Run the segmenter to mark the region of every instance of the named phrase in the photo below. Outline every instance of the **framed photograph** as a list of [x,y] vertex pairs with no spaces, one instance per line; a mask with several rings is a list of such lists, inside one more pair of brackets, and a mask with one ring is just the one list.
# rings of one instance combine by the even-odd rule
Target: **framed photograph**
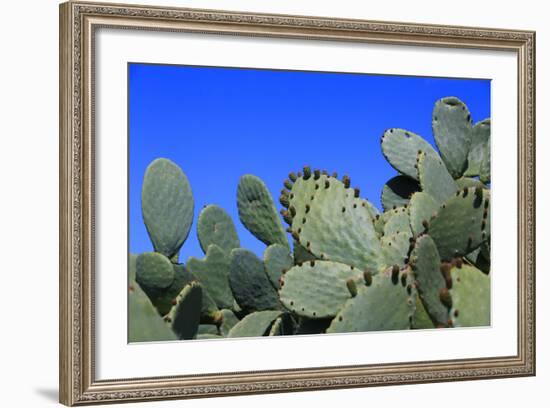
[[60,401],[67,405],[185,398],[535,375],[535,32],[528,31],[386,22],[68,1],[60,6]]

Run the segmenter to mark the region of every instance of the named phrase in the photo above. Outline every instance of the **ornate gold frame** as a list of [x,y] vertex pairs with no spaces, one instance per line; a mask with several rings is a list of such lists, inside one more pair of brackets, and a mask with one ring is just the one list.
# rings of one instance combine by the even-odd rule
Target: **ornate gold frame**
[[[183,398],[398,384],[524,376],[535,375],[535,32],[338,19],[296,16],[256,14],[220,11],[74,2],[60,5],[60,401],[67,405]],[[94,175],[93,65],[94,29],[105,26],[137,29],[346,41],[373,42],[385,44],[418,45],[512,51],[517,54],[518,72],[518,290],[518,347],[516,355],[489,358],[271,371],[245,373],[126,379],[96,380],[94,373]]]

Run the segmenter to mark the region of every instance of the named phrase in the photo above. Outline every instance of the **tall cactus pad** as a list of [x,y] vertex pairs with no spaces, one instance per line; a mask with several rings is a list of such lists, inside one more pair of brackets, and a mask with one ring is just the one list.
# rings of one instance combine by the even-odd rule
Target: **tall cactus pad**
[[409,204],[409,213],[410,223],[412,231],[415,236],[421,234],[426,229],[426,225],[428,224],[432,217],[436,215],[440,205],[428,193],[422,192],[416,192],[412,197]]
[[436,143],[446,166],[453,178],[458,178],[463,175],[468,165],[468,158],[472,137],[472,131],[471,116],[469,111],[465,104],[456,97],[446,97],[437,101],[434,108],[432,120],[432,127]]
[[434,198],[438,203],[442,203],[457,190],[457,186],[451,175],[447,170],[441,159],[422,153],[418,155],[418,171],[419,179],[422,190]]
[[128,342],[134,342],[161,341],[178,340],[170,328],[161,318],[148,298],[138,285],[133,284],[130,288],[129,293],[129,306],[128,317],[129,321],[128,328]]
[[230,269],[229,282],[235,298],[240,307],[247,312],[260,311],[279,308],[279,303],[276,291],[272,285],[265,271],[263,262],[252,252],[241,248],[237,248],[232,251],[230,257]]
[[388,210],[406,205],[409,201],[413,193],[420,190],[420,186],[416,180],[406,176],[396,176],[389,180],[383,187],[381,201],[385,211],[389,211]]
[[424,152],[437,158],[437,153],[429,143],[420,136],[406,130],[394,128],[385,131],[381,141],[382,151],[387,160],[396,170],[405,175],[418,180],[415,158],[419,152]]
[[440,268],[440,258],[435,244],[431,237],[427,235],[423,235],[417,239],[411,255],[411,259],[412,269],[417,283],[417,287],[421,300],[432,320],[440,325],[448,325],[448,308],[441,302],[441,296],[447,289],[446,282]]
[[232,338],[239,337],[255,337],[267,335],[273,322],[284,312],[278,311],[267,310],[252,313],[246,316],[229,331],[228,337]]
[[465,173],[466,176],[480,176],[481,165],[486,155],[486,150],[489,146],[490,142],[491,122],[489,118],[475,124],[472,130],[472,141],[468,157],[468,167]]
[[221,207],[214,205],[207,205],[201,212],[198,219],[197,231],[200,244],[204,253],[206,253],[209,245],[214,244],[226,252],[230,252],[231,250],[240,246],[240,244],[234,224],[231,218]]
[[442,260],[450,260],[454,257],[467,255],[478,247],[490,237],[490,191],[485,189],[477,188],[461,189],[445,203],[440,209],[437,216],[432,220],[429,226],[429,233],[436,243]]
[[172,329],[179,339],[192,339],[196,336],[199,327],[202,304],[202,288],[198,282],[193,282],[184,287],[173,303],[175,304],[168,315],[164,319],[171,324]]
[[352,297],[346,281],[352,279],[363,285],[362,271],[344,264],[328,261],[311,261],[291,268],[284,276],[283,285],[279,292],[281,303],[289,310],[302,317],[320,319],[335,316],[347,300]]
[[156,251],[161,253],[170,258],[177,254],[188,235],[193,219],[194,201],[191,189],[187,178],[180,168],[170,160],[161,158],[153,161],[148,167],[145,174],[142,187],[141,201],[143,217],[150,238]]
[[169,259],[160,253],[152,252],[147,252],[139,255],[136,260],[136,280],[143,288],[160,291],[171,286],[175,278],[175,273],[172,264]]
[[234,298],[229,283],[229,256],[226,252],[216,245],[212,244],[207,248],[206,257],[202,260],[192,257],[187,262],[187,267],[190,271],[198,280],[219,308],[233,308]]
[[458,327],[464,327],[487,326],[491,325],[490,290],[490,276],[473,267],[463,264],[461,268],[454,267],[451,271],[452,283],[452,289],[449,291],[452,298],[452,308],[450,312],[453,326]]
[[237,196],[237,201],[239,216],[241,221],[245,226],[254,236],[267,245],[278,243],[279,244],[288,246],[285,230],[282,225],[273,200],[267,188],[261,179],[253,175],[243,175],[239,182]]
[[307,179],[299,177],[292,187],[290,194],[290,206],[294,213],[291,226],[294,235],[304,247],[319,259],[336,261],[364,269],[378,270],[383,261],[380,251],[380,244],[374,228],[372,216],[368,208],[367,201],[356,197],[357,192],[342,182],[332,177],[321,175],[317,178],[313,176]]
[[284,272],[292,267],[294,263],[293,258],[288,247],[278,244],[274,244],[267,248],[264,253],[264,262],[265,270],[274,288],[278,290],[281,286],[279,281]]
[[[384,272],[373,277],[371,285],[358,287],[357,296],[349,299],[327,329],[326,333],[357,332],[387,330],[402,330],[410,328],[410,323],[415,307],[414,298],[415,294],[412,289],[412,278],[408,277],[406,272],[402,272],[403,276],[399,278],[394,282],[388,274]],[[402,280],[406,285],[401,285]]]

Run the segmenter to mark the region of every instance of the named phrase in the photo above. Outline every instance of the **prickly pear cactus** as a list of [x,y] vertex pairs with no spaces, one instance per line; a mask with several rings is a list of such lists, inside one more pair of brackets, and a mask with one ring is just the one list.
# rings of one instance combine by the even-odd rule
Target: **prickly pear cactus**
[[[194,201],[188,181],[179,167],[167,159],[156,159],[147,169],[142,190],[142,211],[154,251],[129,256],[130,341],[209,339],[371,331],[483,326],[490,325],[490,222],[490,118],[474,123],[467,106],[456,97],[446,97],[436,101],[431,120],[437,149],[416,133],[396,127],[384,132],[381,142],[382,153],[397,172],[381,189],[382,212],[361,196],[360,190],[352,186],[351,177],[305,166],[300,172],[288,174],[279,198],[280,216],[267,187],[261,179],[252,175],[243,175],[237,188],[237,205],[240,221],[266,247],[262,258],[241,246],[232,218],[220,206],[206,205],[198,216],[197,233],[204,257],[179,261],[179,251],[187,236],[192,222]],[[281,220],[288,225],[286,233]]]

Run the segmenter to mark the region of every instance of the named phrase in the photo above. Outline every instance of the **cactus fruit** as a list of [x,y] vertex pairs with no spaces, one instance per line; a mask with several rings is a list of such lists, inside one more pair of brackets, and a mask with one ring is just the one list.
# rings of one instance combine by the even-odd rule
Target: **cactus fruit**
[[156,252],[160,252],[170,259],[176,255],[186,239],[192,224],[194,208],[194,201],[191,189],[187,178],[180,168],[170,160],[161,158],[154,161],[148,166],[143,180],[141,201],[144,222]]
[[237,206],[241,222],[254,236],[267,245],[262,259],[241,246],[233,221],[223,209],[215,205],[206,205],[198,217],[197,234],[205,256],[201,259],[190,257],[185,264],[178,263],[179,251],[189,232],[193,216],[193,197],[186,177],[177,165],[166,159],[155,160],[147,169],[142,190],[143,217],[155,251],[129,256],[129,341],[139,341],[292,335],[346,332],[484,326],[491,325],[490,304],[490,118],[472,125],[471,116],[465,104],[455,97],[447,97],[436,102],[432,118],[432,126],[438,150],[417,134],[395,127],[384,132],[381,144],[383,154],[398,173],[383,186],[381,199],[384,213],[363,197],[346,174],[339,180],[336,173],[306,166],[299,172],[289,173],[279,198],[282,218],[289,226],[285,232],[270,193],[263,181],[252,175],[242,176],[237,189]]
[[266,186],[258,177],[251,175],[243,175],[239,182],[237,196],[237,203],[239,216],[241,221],[244,225],[254,236],[267,245],[278,244],[288,246],[288,243],[285,232],[278,215],[272,198]]

